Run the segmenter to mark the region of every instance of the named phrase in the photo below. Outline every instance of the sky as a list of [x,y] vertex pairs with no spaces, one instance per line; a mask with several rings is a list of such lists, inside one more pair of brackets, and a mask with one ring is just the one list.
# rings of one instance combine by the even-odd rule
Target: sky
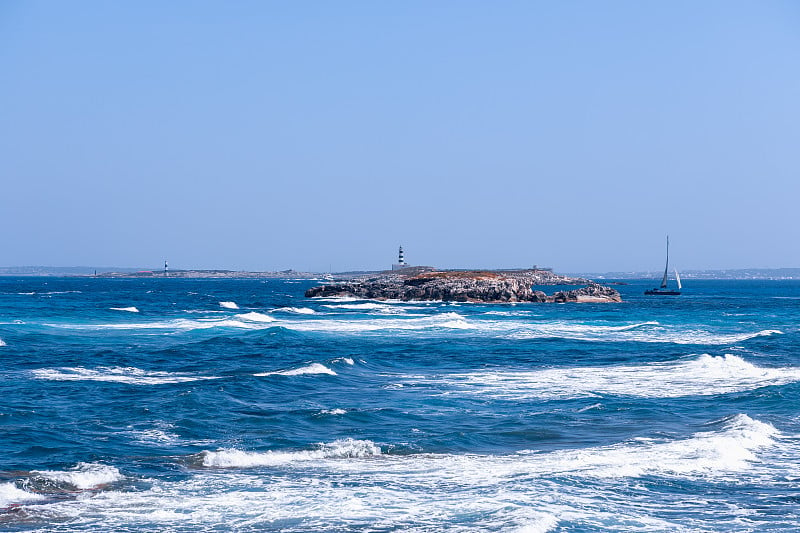
[[193,268],[335,271],[388,268],[402,243],[408,263],[459,268],[549,266],[563,272],[658,270],[663,263],[665,235],[670,234],[672,264],[682,269],[800,267],[800,3],[793,1],[603,1],[337,1],[136,2],[3,0],[0,13],[0,265],[115,266]]

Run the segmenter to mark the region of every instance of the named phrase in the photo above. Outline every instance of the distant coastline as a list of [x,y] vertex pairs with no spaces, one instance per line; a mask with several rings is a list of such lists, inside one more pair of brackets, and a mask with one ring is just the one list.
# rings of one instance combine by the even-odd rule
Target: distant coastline
[[[719,269],[697,270],[681,270],[680,274],[682,279],[737,280],[800,280],[800,268],[751,268],[749,269]],[[628,272],[613,272],[597,273],[583,272],[566,274],[568,275],[603,280],[654,279],[662,277],[663,271],[632,271]]]
[[[290,269],[278,271],[248,271],[221,269],[190,269],[170,270],[165,277],[164,270],[127,267],[89,267],[85,266],[63,267],[41,266],[15,266],[11,267],[0,267],[0,276],[57,276],[94,277],[96,272],[96,277],[133,278],[233,278],[320,279],[328,277],[335,279],[347,279],[361,275],[377,274],[381,271],[373,270],[338,272],[309,272]],[[681,278],[686,279],[729,280],[800,280],[800,268],[753,268],[751,269],[729,269],[689,270],[681,271]],[[564,275],[599,280],[624,280],[660,278],[662,271],[628,271],[626,272],[582,272],[568,273]]]

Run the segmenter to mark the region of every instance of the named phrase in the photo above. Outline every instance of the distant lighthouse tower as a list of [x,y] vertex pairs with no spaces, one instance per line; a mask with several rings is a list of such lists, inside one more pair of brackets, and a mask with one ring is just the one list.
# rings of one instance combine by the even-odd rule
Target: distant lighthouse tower
[[164,275],[167,276],[168,274],[168,264],[167,260],[165,260],[164,265]]
[[398,261],[397,263],[392,265],[392,270],[397,270],[405,268],[408,266],[405,261],[404,258],[404,253],[403,248],[401,245],[399,248],[398,257]]

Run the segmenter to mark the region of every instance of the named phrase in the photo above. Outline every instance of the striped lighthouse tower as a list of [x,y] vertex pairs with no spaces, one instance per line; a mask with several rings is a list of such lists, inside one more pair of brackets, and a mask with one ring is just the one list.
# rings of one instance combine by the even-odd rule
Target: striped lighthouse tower
[[399,248],[398,257],[398,261],[397,263],[392,265],[392,270],[397,270],[408,267],[404,259],[404,253],[403,248],[401,245]]

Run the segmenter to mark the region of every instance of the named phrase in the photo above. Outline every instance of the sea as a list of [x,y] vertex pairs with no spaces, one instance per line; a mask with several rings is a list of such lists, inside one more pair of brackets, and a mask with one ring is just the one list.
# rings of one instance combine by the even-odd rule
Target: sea
[[800,521],[800,281],[687,281],[680,297],[644,297],[656,280],[639,280],[616,286],[625,301],[605,304],[489,304],[304,298],[304,291],[320,280],[4,277],[0,287],[0,531],[265,531],[296,532],[481,531],[526,532],[709,531],[798,531]]

